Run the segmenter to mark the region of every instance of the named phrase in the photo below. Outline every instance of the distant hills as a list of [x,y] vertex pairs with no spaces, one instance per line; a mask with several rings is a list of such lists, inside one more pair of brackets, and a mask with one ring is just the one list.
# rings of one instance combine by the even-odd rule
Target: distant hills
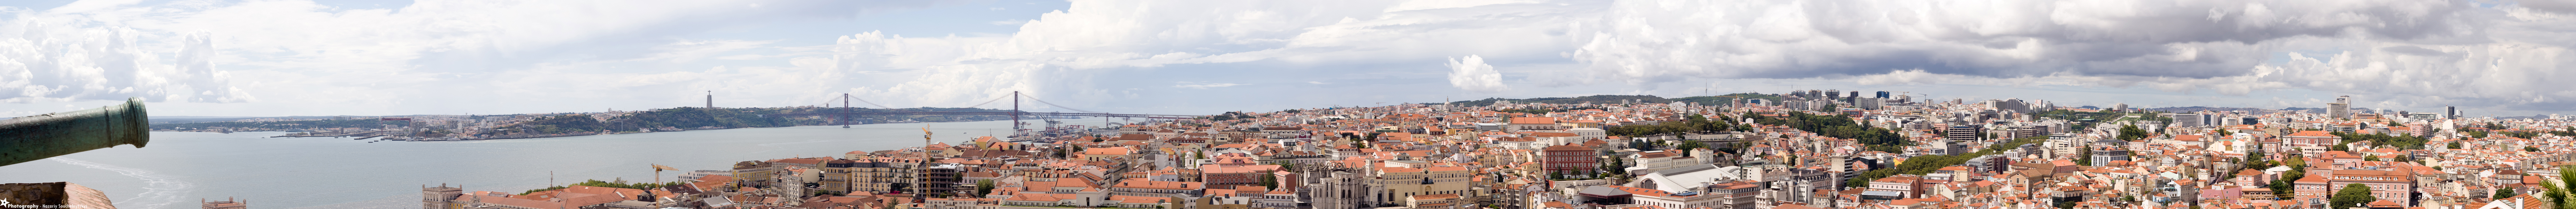
[[[637,129],[666,127],[687,128],[710,127],[740,128],[757,127],[776,127],[832,124],[831,118],[766,118],[758,116],[766,114],[809,113],[827,113],[844,111],[839,108],[806,107],[754,108],[717,108],[679,107],[635,112],[622,112],[613,117],[595,116],[602,113],[562,113],[483,115],[337,116],[238,117],[234,118],[192,117],[167,117],[151,119],[153,129],[165,129],[221,127],[278,129],[299,128],[377,128],[386,125],[401,125],[408,121],[381,121],[374,118],[387,117],[453,118],[481,119],[494,117],[531,119],[519,124],[499,124],[501,129],[524,130],[549,134],[556,133],[609,130],[616,131],[633,131]],[[952,122],[1006,120],[1010,116],[984,115],[890,115],[856,117],[852,120],[864,124],[911,121],[916,122]],[[1007,112],[1011,110],[972,108],[924,108],[895,109],[853,108],[848,111],[856,112]],[[262,118],[294,121],[254,122],[235,122],[241,120]],[[336,119],[340,117],[365,119]]]
[[1655,103],[1669,103],[1676,102],[1695,103],[1701,105],[1720,105],[1731,104],[1738,98],[1776,100],[1780,99],[1778,95],[1743,93],[1737,93],[1718,96],[1701,96],[1674,98],[1667,98],[1651,95],[1598,95],[1574,97],[1548,97],[1519,99],[1491,98],[1476,100],[1450,102],[1448,104],[1464,106],[1485,106],[1504,101],[1525,104],[1539,103],[1544,104],[1614,104],[1624,102]]
[[[232,116],[149,116],[147,120],[150,123],[156,124],[171,123],[195,123],[232,121],[254,119],[267,118],[271,118],[293,120],[327,119],[341,116],[293,116],[271,117],[254,117]],[[362,117],[360,116],[347,116],[350,117]]]

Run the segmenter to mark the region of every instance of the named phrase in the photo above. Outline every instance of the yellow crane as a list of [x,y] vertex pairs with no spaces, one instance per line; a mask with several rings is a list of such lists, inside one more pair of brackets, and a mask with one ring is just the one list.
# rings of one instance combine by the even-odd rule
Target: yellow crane
[[665,183],[660,181],[660,172],[666,170],[670,170],[675,171],[680,169],[673,168],[668,166],[653,164],[650,166],[654,168],[655,176],[655,183]]

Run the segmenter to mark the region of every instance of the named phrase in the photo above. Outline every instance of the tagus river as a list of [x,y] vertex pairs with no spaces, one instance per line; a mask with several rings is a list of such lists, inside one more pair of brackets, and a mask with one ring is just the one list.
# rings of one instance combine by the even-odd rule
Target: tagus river
[[[936,141],[953,144],[988,135],[1007,135],[1008,121],[882,124],[856,125],[851,128],[820,126],[757,128],[477,141],[409,142],[358,140],[325,137],[271,138],[283,132],[202,133],[198,132],[154,132],[146,148],[120,146],[0,167],[0,183],[72,182],[107,192],[119,209],[173,209],[196,208],[201,197],[218,201],[228,197],[246,199],[252,208],[418,208],[420,185],[461,184],[467,190],[517,192],[549,186],[549,171],[558,185],[589,179],[607,180],[621,178],[635,183],[654,180],[649,164],[661,164],[685,170],[723,170],[735,162],[796,157],[838,156],[851,151],[889,150],[920,145],[923,127],[936,131]],[[1065,125],[1099,126],[1106,121],[1095,118],[1066,120]],[[685,171],[665,171],[665,182]]]

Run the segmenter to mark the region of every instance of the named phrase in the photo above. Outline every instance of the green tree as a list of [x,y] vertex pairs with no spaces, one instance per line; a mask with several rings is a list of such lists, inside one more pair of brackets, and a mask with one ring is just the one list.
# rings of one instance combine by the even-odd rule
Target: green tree
[[2463,146],[2462,143],[2454,141],[2455,142],[2450,142],[2447,144],[2447,148],[2450,149],[2462,149]]
[[1618,174],[1623,175],[1627,174],[1624,168],[1631,167],[1623,159],[1626,157],[1613,156],[1611,158],[1612,166],[1607,169]]
[[1845,185],[1867,185],[1869,181],[1899,174],[1925,175],[1945,167],[1960,165],[1969,159],[1999,153],[2009,149],[2018,147],[2023,144],[2034,143],[2045,140],[2047,137],[2028,137],[2014,140],[2009,142],[1997,144],[1976,152],[1953,155],[1927,155],[1910,157],[1904,162],[1891,168],[1866,171],[1861,173],[1859,177],[1847,180]]
[[2560,166],[2558,173],[2560,181],[2541,181],[2544,190],[2539,195],[2545,200],[2552,204],[2547,208],[2562,209],[2576,209],[2576,199],[2569,199],[2576,196],[2571,194],[2569,186],[2576,185],[2576,166]]
[[2151,132],[2142,129],[2134,125],[2124,125],[2119,131],[2117,138],[2118,140],[2129,141],[2134,141],[2145,138],[2151,135]]
[[2539,152],[2540,150],[2539,148],[2527,146],[2528,147],[2524,147],[2523,150],[2529,152]]
[[1673,150],[1680,154],[1684,156],[1689,156],[1690,150],[1702,148],[1706,148],[1707,147],[1704,143],[1691,141],[1673,141]]
[[2370,202],[2378,200],[2375,196],[2371,196],[2371,189],[2366,185],[2358,183],[2345,185],[2344,188],[2329,196],[2330,208],[2347,208],[2361,206]]
[[978,180],[976,184],[974,196],[980,198],[989,193],[997,187],[993,181],[994,180],[986,179],[984,180]]
[[1258,181],[1257,185],[1266,188],[1271,188],[1275,189],[1278,188],[1278,182],[1275,176],[1263,174],[1258,176]]
[[1751,113],[1744,113],[1742,117],[1753,121],[1757,124],[1783,126],[1834,138],[1853,139],[1865,145],[1868,150],[1896,153],[1902,151],[1903,146],[1913,144],[1905,140],[1903,136],[1883,127],[1871,127],[1863,125],[1844,115],[1822,115],[1808,114],[1804,112],[1791,112],[1785,117],[1774,117]]
[[2078,165],[2083,165],[2088,166],[2092,165],[2090,160],[2091,158],[2092,152],[2090,148],[2077,148],[2078,152],[2072,157],[2076,158],[2072,161]]
[[2379,158],[2375,155],[2365,155],[2363,161],[2379,161]]
[[2498,188],[2495,192],[2493,196],[2494,199],[2500,199],[2509,198],[2515,196],[2513,189],[2507,188]]
[[2274,193],[2276,199],[2287,199],[2292,197],[2295,193],[2291,183],[2282,179],[2275,179],[2265,186]]

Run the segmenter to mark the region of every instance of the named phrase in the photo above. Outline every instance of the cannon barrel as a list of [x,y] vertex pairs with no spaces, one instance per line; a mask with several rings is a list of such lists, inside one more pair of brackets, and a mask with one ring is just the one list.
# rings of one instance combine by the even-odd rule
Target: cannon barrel
[[147,114],[140,98],[130,98],[125,103],[98,108],[68,112],[50,113],[0,120],[0,166],[3,166],[109,147],[122,144],[130,144],[137,148],[142,148],[149,139]]

